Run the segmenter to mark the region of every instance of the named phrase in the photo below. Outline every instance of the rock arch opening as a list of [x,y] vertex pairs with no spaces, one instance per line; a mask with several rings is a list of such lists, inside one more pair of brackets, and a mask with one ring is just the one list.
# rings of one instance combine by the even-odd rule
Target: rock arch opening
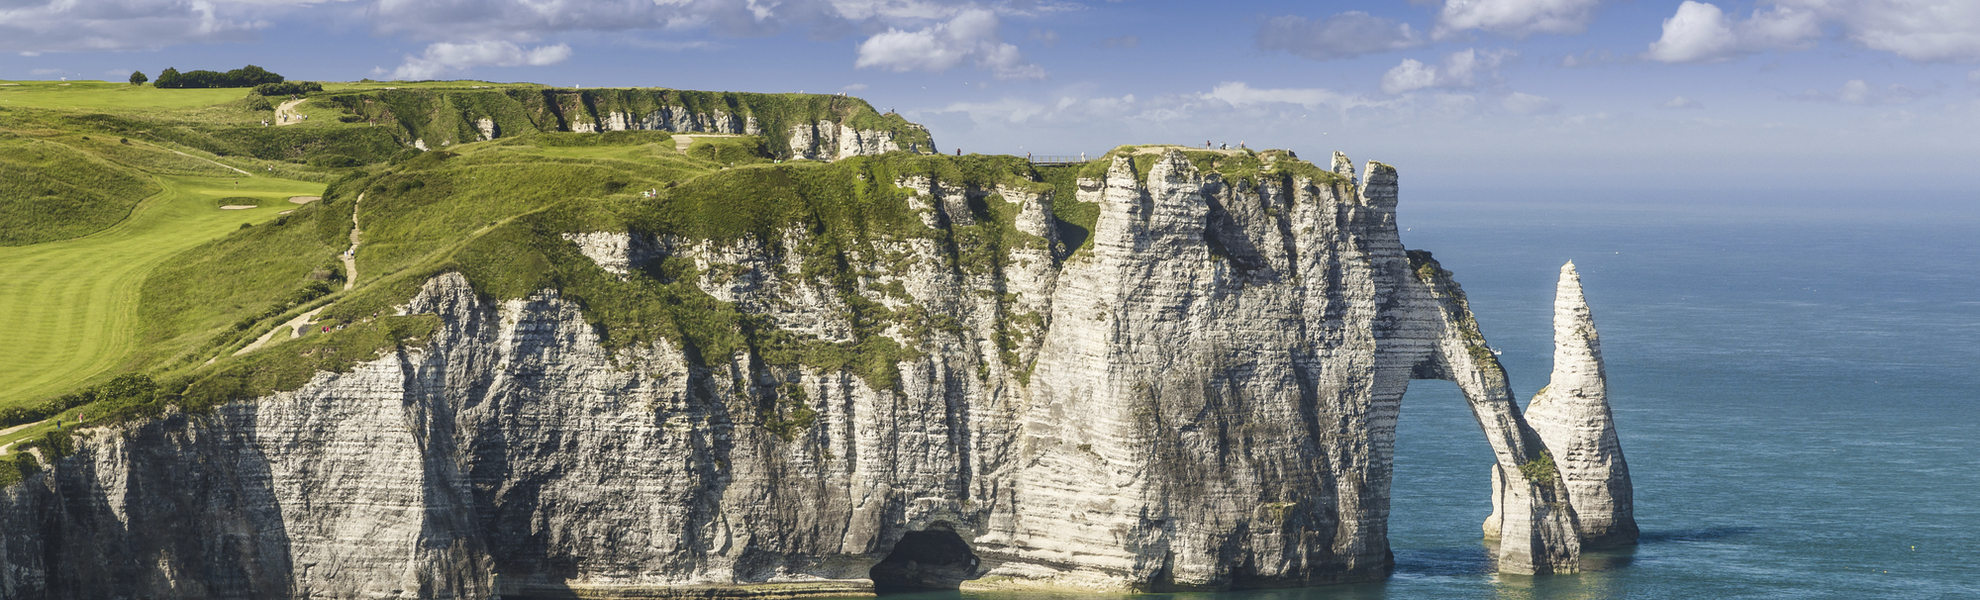
[[877,594],[958,590],[962,581],[975,578],[980,561],[963,538],[949,528],[940,524],[927,530],[906,532],[884,559],[869,570]]

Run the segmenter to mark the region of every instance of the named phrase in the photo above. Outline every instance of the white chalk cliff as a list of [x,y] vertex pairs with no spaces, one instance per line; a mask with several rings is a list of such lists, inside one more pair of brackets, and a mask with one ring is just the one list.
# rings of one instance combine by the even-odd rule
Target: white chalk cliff
[[[1593,446],[1534,432],[1515,403],[1459,287],[1428,253],[1404,250],[1395,225],[1398,177],[1386,164],[1370,163],[1355,177],[1344,156],[1331,167],[1341,176],[1283,176],[1229,181],[1199,170],[1178,151],[1162,155],[1143,173],[1124,155],[1102,177],[1078,181],[1078,199],[1100,205],[1090,250],[1058,254],[1051,193],[914,179],[915,204],[927,226],[950,229],[984,218],[986,203],[1015,211],[1012,223],[1040,243],[1011,245],[989,268],[962,267],[955,248],[931,238],[896,239],[849,250],[856,290],[805,276],[801,227],[784,237],[782,249],[751,238],[727,244],[626,232],[575,234],[566,239],[621,277],[658,256],[692,260],[708,294],[796,338],[844,341],[856,327],[848,301],[924,312],[949,325],[889,328],[885,335],[912,351],[897,364],[898,381],[869,381],[848,369],[773,364],[753,350],[715,358],[664,340],[608,351],[578,306],[548,289],[527,299],[494,302],[456,273],[433,278],[401,311],[439,315],[442,327],[422,347],[400,348],[345,373],[319,373],[307,386],[203,413],[87,432],[76,454],[0,493],[0,598],[482,598],[499,588],[505,595],[843,596],[883,586],[1128,591],[1249,588],[1380,580],[1393,564],[1386,533],[1398,406],[1411,379],[1457,381],[1495,452],[1500,564],[1508,572],[1572,572],[1580,552],[1576,515],[1603,502],[1579,494],[1615,446],[1611,425]],[[1599,351],[1588,326],[1573,384],[1557,363],[1548,410],[1570,440],[1585,436],[1593,416],[1581,407],[1590,388],[1604,424]],[[1623,478],[1612,529],[1628,519],[1627,475],[1617,451],[1607,481]],[[1536,470],[1551,447],[1563,471]]]
[[1639,533],[1633,517],[1632,487],[1608,401],[1606,378],[1599,338],[1572,261],[1562,266],[1555,304],[1555,355],[1550,383],[1536,395],[1527,408],[1527,419],[1544,440],[1566,483],[1584,546],[1609,546],[1633,543]]

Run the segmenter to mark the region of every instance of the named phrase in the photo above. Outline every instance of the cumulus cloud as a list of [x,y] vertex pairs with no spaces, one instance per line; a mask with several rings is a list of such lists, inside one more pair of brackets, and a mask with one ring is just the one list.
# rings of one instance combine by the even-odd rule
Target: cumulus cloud
[[1601,0],[1447,0],[1439,13],[1433,36],[1439,39],[1445,39],[1468,30],[1479,30],[1517,37],[1524,37],[1535,33],[1576,34],[1584,32]]
[[1980,3],[1969,0],[1774,0],[1782,8],[1809,13],[1840,28],[1845,37],[1869,49],[1890,52],[1911,60],[1926,62],[1980,62]]
[[921,71],[941,72],[972,60],[978,68],[991,71],[997,79],[1042,79],[1047,75],[1043,68],[1026,61],[1014,45],[1002,41],[997,32],[1000,22],[996,14],[984,9],[971,9],[960,13],[950,20],[912,31],[895,28],[871,37],[859,45],[855,68],[878,68],[899,72]]
[[1644,57],[1664,62],[1717,62],[1768,49],[1806,49],[1823,36],[1825,27],[1839,31],[1844,38],[1869,49],[1893,53],[1904,58],[1924,62],[1980,62],[1980,3],[1969,0],[1770,0],[1768,7],[1756,9],[1744,19],[1727,13],[1715,4],[1686,0],[1664,24],[1662,37],[1650,46]]
[[512,67],[517,66],[541,66],[559,63],[569,58],[573,52],[565,43],[527,49],[514,43],[502,41],[483,41],[466,43],[431,43],[420,56],[405,56],[405,62],[392,73],[393,79],[408,80],[433,79],[482,66]]
[[1703,104],[1699,101],[1682,96],[1675,96],[1660,105],[1660,108],[1672,110],[1693,109],[1703,109]]
[[1270,51],[1284,51],[1309,59],[1321,61],[1354,57],[1359,55],[1407,49],[1423,45],[1424,39],[1408,25],[1356,11],[1350,11],[1328,18],[1310,19],[1292,15],[1271,18],[1265,21],[1255,36],[1259,48]]
[[1806,90],[1794,98],[1807,101],[1836,103],[1860,106],[1889,105],[1909,103],[1929,94],[1900,85],[1893,85],[1883,88],[1876,87],[1863,80],[1848,80],[1834,93],[1811,89]]
[[1745,20],[1736,21],[1714,4],[1686,0],[1679,7],[1673,17],[1664,20],[1662,37],[1650,46],[1644,58],[1669,63],[1696,62],[1716,62],[1771,48],[1797,49],[1805,47],[1822,33],[1813,13],[1777,6],[1770,10],[1757,11]]
[[1380,86],[1384,92],[1393,95],[1428,88],[1475,88],[1482,78],[1496,78],[1496,69],[1507,60],[1516,56],[1517,52],[1507,49],[1479,52],[1475,48],[1448,54],[1441,65],[1431,65],[1412,59],[1406,59],[1383,75]]
[[0,50],[30,56],[46,52],[153,50],[180,44],[246,41],[256,39],[256,31],[267,26],[267,22],[253,17],[254,7],[225,2],[170,0],[125,0],[117,2],[80,2],[69,0],[14,0],[0,3]]

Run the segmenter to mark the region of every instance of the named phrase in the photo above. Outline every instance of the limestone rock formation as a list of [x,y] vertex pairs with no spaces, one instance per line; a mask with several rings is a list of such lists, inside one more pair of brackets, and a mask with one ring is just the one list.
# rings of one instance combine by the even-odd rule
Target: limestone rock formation
[[934,153],[933,142],[926,128],[906,121],[896,114],[879,114],[863,100],[837,95],[790,95],[684,91],[660,88],[534,89],[483,89],[478,86],[462,89],[398,89],[370,90],[319,97],[314,102],[347,110],[347,118],[386,127],[399,144],[426,149],[539,132],[592,133],[637,130],[761,136],[777,157],[830,160],[902,150]]
[[1584,547],[1625,545],[1636,541],[1638,530],[1633,517],[1632,486],[1607,399],[1606,377],[1599,339],[1573,262],[1562,266],[1555,304],[1555,354],[1550,384],[1539,392],[1528,406],[1527,418],[1544,441],[1566,482]]
[[[87,435],[76,454],[0,494],[0,598],[482,597],[491,592],[544,595],[844,595],[884,588],[1142,590],[1271,587],[1382,579],[1393,564],[1386,536],[1396,417],[1410,379],[1454,379],[1472,405],[1503,474],[1500,566],[1509,572],[1572,572],[1580,548],[1567,492],[1519,410],[1458,286],[1428,253],[1404,250],[1396,233],[1397,172],[1370,162],[1356,180],[1322,169],[1227,180],[1171,150],[1141,168],[1125,154],[1067,199],[1033,188],[975,187],[906,176],[921,223],[949,236],[889,238],[845,251],[854,287],[806,275],[808,230],[721,242],[627,232],[575,234],[566,238],[608,271],[627,278],[656,258],[691,262],[690,281],[710,297],[795,340],[899,347],[890,364],[782,362],[756,346],[716,355],[666,339],[609,347],[577,306],[552,290],[500,303],[478,296],[462,274],[433,277],[401,312],[437,315],[442,326],[421,346],[394,349],[345,373],[321,373],[299,390]],[[1088,248],[1060,250],[1052,203],[1093,202],[1100,212]],[[1009,244],[990,257],[962,229],[1007,221]]]
[[803,123],[792,126],[789,138],[789,148],[792,156],[819,160],[835,160],[854,156],[871,155],[900,150],[911,150],[924,154],[935,153],[933,146],[908,148],[896,144],[894,132],[882,130],[861,130],[829,120],[821,120],[815,123]]

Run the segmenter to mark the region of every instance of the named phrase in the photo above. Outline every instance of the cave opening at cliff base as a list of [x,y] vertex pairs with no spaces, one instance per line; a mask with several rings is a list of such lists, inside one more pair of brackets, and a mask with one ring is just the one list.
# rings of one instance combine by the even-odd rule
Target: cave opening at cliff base
[[906,532],[883,560],[870,569],[869,576],[873,582],[875,593],[880,595],[933,591],[958,590],[962,581],[974,578],[980,561],[966,542],[950,528],[938,525],[927,530]]

